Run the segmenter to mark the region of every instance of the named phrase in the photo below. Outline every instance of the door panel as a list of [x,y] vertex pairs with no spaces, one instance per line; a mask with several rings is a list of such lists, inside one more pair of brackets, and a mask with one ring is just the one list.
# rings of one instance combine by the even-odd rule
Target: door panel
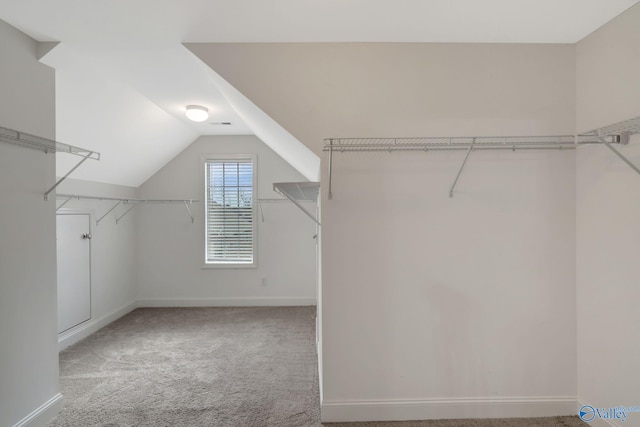
[[86,214],[57,214],[57,276],[58,298],[58,333],[63,332],[91,318],[90,254],[90,216]]

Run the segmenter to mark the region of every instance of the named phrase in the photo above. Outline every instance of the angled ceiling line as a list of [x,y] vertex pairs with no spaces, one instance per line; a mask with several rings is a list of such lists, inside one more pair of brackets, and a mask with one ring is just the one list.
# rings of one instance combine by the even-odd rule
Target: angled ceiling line
[[288,163],[310,181],[318,181],[320,173],[320,157],[301,142],[222,77],[197,55],[194,51],[189,48],[189,44],[184,44],[186,48],[202,63],[209,75],[211,82],[215,87],[225,98],[246,124],[251,128],[255,135]]

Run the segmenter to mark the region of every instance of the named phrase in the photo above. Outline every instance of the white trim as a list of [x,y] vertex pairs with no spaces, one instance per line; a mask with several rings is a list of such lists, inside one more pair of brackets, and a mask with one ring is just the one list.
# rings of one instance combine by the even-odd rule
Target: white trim
[[58,351],[61,351],[94,333],[116,320],[134,310],[138,305],[136,301],[134,301],[111,313],[101,317],[98,319],[92,319],[66,331],[58,335]]
[[324,399],[323,379],[324,373],[323,363],[322,354],[323,356],[322,349],[322,340],[318,338],[316,342],[317,360],[318,380],[319,394],[319,398],[320,406],[322,407]]
[[63,407],[63,398],[62,394],[58,393],[27,416],[14,425],[13,427],[43,427],[56,417]]
[[[206,263],[201,266],[201,269],[205,270],[210,269],[254,269],[258,268],[257,263],[233,263]],[[255,261],[255,255],[254,258]],[[256,251],[257,253],[257,248]]]
[[[588,425],[592,427],[621,427],[622,425],[614,422],[614,421],[606,419],[602,419],[597,417],[589,422],[583,421]],[[576,413],[579,414],[580,408],[587,405],[590,406],[595,406],[587,403],[582,400],[583,399],[578,398],[577,401]]]
[[339,401],[324,400],[321,405],[321,422],[393,421],[441,419],[494,418],[538,417],[576,415],[577,398],[573,396],[550,396],[548,397],[497,397],[475,398],[441,398],[406,400],[373,400]]
[[138,300],[138,307],[245,307],[268,306],[315,306],[316,302],[314,298],[288,297],[290,298],[270,297],[229,298],[155,298]]

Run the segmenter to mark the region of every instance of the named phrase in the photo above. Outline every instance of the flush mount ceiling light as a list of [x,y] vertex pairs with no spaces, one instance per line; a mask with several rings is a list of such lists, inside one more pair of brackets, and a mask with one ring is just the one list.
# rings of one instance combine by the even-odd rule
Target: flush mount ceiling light
[[209,115],[208,114],[208,110],[206,107],[198,105],[187,105],[185,115],[191,120],[195,122],[202,122],[208,119]]

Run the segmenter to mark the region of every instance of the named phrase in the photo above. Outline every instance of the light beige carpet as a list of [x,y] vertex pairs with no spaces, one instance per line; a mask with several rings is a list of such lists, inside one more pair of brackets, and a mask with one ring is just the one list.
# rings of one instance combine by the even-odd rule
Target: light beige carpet
[[[61,391],[65,398],[65,408],[49,427],[130,426],[205,426],[209,427],[320,426],[317,368],[315,350],[315,307],[290,307],[286,308],[196,308],[138,309],[60,354]],[[585,425],[575,417],[559,418],[500,420],[440,421],[393,423],[326,424],[333,427],[359,426],[368,427],[490,427],[550,427],[555,426],[576,427]]]

